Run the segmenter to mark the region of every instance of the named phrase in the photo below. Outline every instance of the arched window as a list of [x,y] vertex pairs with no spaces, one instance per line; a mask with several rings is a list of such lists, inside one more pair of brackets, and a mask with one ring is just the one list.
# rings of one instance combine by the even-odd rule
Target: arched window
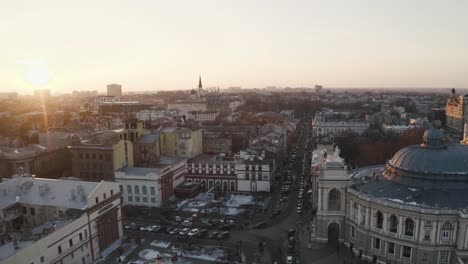
[[147,187],[146,186],[142,186],[142,193],[143,195],[147,195]]
[[375,226],[376,228],[381,229],[383,228],[383,216],[382,212],[378,211],[377,211],[376,215],[376,219]]
[[445,222],[442,227],[441,230],[441,237],[442,241],[449,241],[451,238],[451,234],[453,229],[452,225],[448,222]]
[[134,193],[137,195],[139,195],[139,187],[140,186],[136,185],[134,187]]
[[231,187],[230,188],[231,191],[235,191],[235,183],[233,180],[230,184]]
[[341,201],[340,197],[341,195],[340,191],[336,189],[332,189],[329,193],[328,202],[328,210],[331,211],[339,211],[340,209],[340,205]]
[[151,185],[150,190],[151,195],[155,195],[155,188],[156,187],[152,186]]
[[411,218],[407,218],[405,221],[405,228],[404,235],[409,236],[413,236],[414,232],[414,222]]
[[389,219],[389,231],[393,233],[396,233],[398,228],[398,220],[396,216],[395,215],[391,215]]
[[213,188],[213,181],[209,181],[208,183],[209,187],[209,189]]
[[127,185],[127,192],[128,194],[132,194],[132,189],[131,185]]
[[229,182],[225,181],[223,183],[223,190],[225,193],[228,189],[228,183]]

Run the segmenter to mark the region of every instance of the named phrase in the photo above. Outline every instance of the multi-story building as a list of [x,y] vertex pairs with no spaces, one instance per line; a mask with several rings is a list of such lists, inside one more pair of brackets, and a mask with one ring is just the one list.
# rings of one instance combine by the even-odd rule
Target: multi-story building
[[232,150],[232,140],[231,136],[225,135],[227,136],[212,134],[205,134],[207,133],[203,134],[203,152],[206,153],[230,153]]
[[192,112],[205,112],[208,110],[206,101],[199,101],[193,100],[195,101],[181,101],[167,104],[167,110],[171,111],[175,111],[180,115],[186,115]]
[[114,172],[120,168],[133,166],[133,145],[131,141],[122,139],[122,135],[114,131],[107,131],[105,132],[101,132],[86,140],[81,141],[81,139],[76,135],[73,136],[72,143],[69,147],[72,157],[72,175],[77,178],[94,181],[107,180],[114,180]]
[[171,128],[165,128],[161,130],[160,138],[161,142],[161,154],[166,156],[177,157],[190,158],[202,153],[202,130],[197,128],[177,127],[173,127]]
[[78,263],[89,264],[94,263],[104,255],[119,242],[123,235],[122,229],[120,191],[117,183],[107,182],[91,182],[45,179],[26,176],[21,176],[0,183],[0,210],[2,217],[0,224],[2,237],[8,234],[8,239],[3,239],[0,248],[0,262],[5,264],[30,263]]
[[111,84],[107,85],[107,95],[109,96],[118,97],[122,97],[122,85],[118,84]]
[[177,111],[173,110],[145,110],[136,113],[136,117],[138,120],[145,121],[150,121],[159,120],[163,118],[172,118],[177,116]]
[[360,259],[375,263],[436,263],[440,264],[467,263],[468,259],[468,215],[466,209],[468,205],[468,164],[465,160],[468,156],[468,146],[460,144],[446,143],[444,133],[439,129],[433,128],[425,131],[422,144],[409,146],[398,151],[386,165],[384,170],[365,168],[351,177],[347,172],[345,162],[337,155],[323,155],[324,164],[318,177],[318,212],[312,230],[313,237],[318,241],[338,241],[343,243]]
[[39,144],[35,144],[19,148],[0,148],[0,178],[8,178],[15,174],[20,173],[34,174],[39,177],[58,178],[62,177],[70,169],[71,160],[69,152],[67,148],[72,138],[66,133],[54,132],[40,133],[39,134]]
[[464,124],[468,118],[468,95],[462,96],[456,96],[456,92],[453,88],[451,96],[447,101],[446,108],[446,126],[458,132],[462,133]]
[[81,107],[83,111],[88,111],[96,113],[98,112],[101,105],[107,103],[113,103],[121,101],[119,97],[111,96],[97,96],[95,97],[85,98]]
[[186,181],[201,182],[201,190],[209,190],[213,188],[218,192],[270,192],[270,186],[271,176],[274,166],[274,160],[265,158],[265,152],[259,155],[253,152],[242,151],[234,156],[201,154],[187,161],[187,168]]
[[13,100],[18,98],[18,93],[14,92],[1,92],[0,95],[0,100]]
[[122,194],[124,204],[127,205],[145,206],[152,207],[159,207],[174,194],[174,187],[180,184],[184,181],[184,177],[186,170],[186,159],[179,158],[161,157],[158,163],[153,167],[126,167],[115,172],[115,180],[119,183]]
[[332,120],[328,119],[324,113],[317,113],[314,118],[312,123],[313,133],[316,137],[331,136],[335,136],[339,134],[347,131],[351,131],[360,135],[369,128],[370,124],[366,121],[352,121],[336,120]]

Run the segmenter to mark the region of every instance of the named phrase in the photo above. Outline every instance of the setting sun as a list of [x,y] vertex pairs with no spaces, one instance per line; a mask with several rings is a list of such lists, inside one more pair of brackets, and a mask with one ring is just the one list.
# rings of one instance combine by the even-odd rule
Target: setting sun
[[51,72],[50,71],[47,66],[41,65],[31,65],[26,71],[25,75],[26,81],[35,86],[42,86],[46,84],[51,80],[52,76]]

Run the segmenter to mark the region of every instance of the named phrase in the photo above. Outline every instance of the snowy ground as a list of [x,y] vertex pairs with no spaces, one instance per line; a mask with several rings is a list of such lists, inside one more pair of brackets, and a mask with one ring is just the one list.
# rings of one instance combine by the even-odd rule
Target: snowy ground
[[[176,208],[183,211],[196,213],[204,210],[208,213],[217,213],[227,215],[236,215],[244,212],[243,207],[247,205],[252,205],[256,203],[261,208],[265,203],[256,201],[255,197],[251,195],[237,194],[232,194],[227,196],[222,199],[215,201],[216,200],[211,201],[206,193],[200,193],[197,197],[190,199],[184,200],[177,204]],[[219,206],[214,204],[220,204]]]
[[[150,244],[151,246],[161,248],[162,251],[157,250],[153,249],[144,249],[138,253],[139,259],[135,259],[127,263],[130,264],[190,264],[194,262],[199,263],[201,262],[206,263],[212,263],[210,262],[218,263],[226,260],[226,257],[228,254],[225,249],[214,247],[203,247],[199,246],[194,249],[190,250],[185,250],[174,246],[169,249],[170,242],[162,241],[155,240]],[[177,261],[171,261],[173,255],[179,256]]]

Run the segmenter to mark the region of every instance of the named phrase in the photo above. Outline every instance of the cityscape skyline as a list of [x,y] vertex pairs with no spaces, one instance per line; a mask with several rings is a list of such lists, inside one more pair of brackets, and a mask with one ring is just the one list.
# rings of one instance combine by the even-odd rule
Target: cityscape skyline
[[259,88],[268,86],[293,87],[313,87],[316,83],[329,87],[386,87],[391,88],[422,87],[468,87],[468,36],[464,27],[468,22],[464,12],[468,8],[468,3],[457,1],[411,1],[378,2],[363,0],[350,2],[340,1],[299,1],[294,5],[282,2],[258,1],[238,1],[229,3],[213,1],[173,2],[144,1],[138,3],[123,1],[117,5],[110,1],[70,3],[51,1],[36,3],[17,1],[5,5],[0,12],[1,18],[0,33],[7,37],[2,44],[0,68],[4,78],[0,78],[0,91],[15,91],[32,94],[33,90],[45,88],[61,93],[77,90],[104,90],[106,85],[113,82],[121,83],[126,91],[190,89],[194,87],[195,80],[200,73],[205,79],[207,86]]

